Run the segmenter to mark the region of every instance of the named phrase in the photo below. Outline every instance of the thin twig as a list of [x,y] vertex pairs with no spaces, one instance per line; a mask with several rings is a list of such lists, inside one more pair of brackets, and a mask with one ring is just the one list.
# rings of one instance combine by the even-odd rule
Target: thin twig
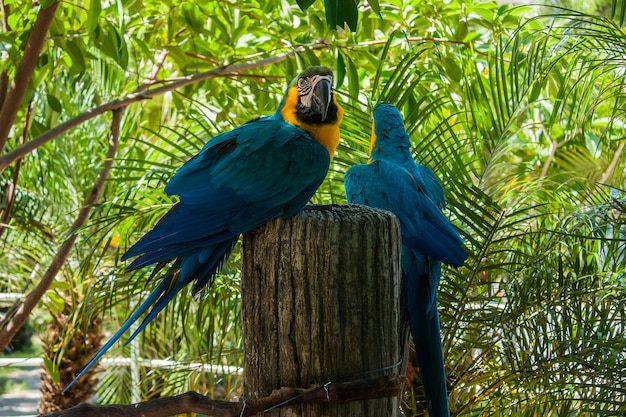
[[150,86],[154,84],[157,80],[158,73],[163,66],[168,55],[169,55],[169,51],[167,49],[163,49],[159,55],[156,59],[152,70],[148,77],[145,79],[135,92],[139,92],[146,91]]
[[[10,13],[10,5],[7,5],[4,0],[0,0],[0,12],[2,15],[0,21],[1,28],[4,33],[13,37],[15,36],[11,29],[8,21],[8,17]],[[3,106],[8,92],[9,82],[8,71],[7,70],[0,72],[0,111]],[[4,48],[0,53],[0,61],[6,61],[8,58],[8,53]]]
[[[5,188],[5,199],[4,206],[0,216],[0,237],[3,235],[10,220],[15,199],[15,195],[20,174],[23,159],[19,159],[15,165],[12,181],[7,181]],[[32,112],[32,99],[28,105],[24,121],[20,144],[24,144],[27,140]]]

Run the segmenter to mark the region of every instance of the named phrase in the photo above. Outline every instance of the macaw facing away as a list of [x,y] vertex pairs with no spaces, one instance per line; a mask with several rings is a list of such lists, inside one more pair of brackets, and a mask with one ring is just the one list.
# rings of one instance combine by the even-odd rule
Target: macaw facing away
[[430,417],[449,416],[447,388],[440,334],[440,325],[437,307],[437,292],[441,271],[441,262],[457,267],[462,265],[468,256],[458,233],[441,211],[445,204],[443,188],[429,168],[415,163],[411,154],[409,137],[405,130],[403,120],[398,110],[391,104],[384,103],[376,106],[373,113],[372,137],[370,147],[370,163],[366,165],[355,165],[346,172],[344,184],[348,202],[388,210],[399,218],[402,240],[402,289]]
[[168,195],[178,195],[180,200],[155,226],[126,252],[121,260],[137,257],[128,267],[130,271],[154,264],[173,261],[168,271],[146,299],[111,338],[96,353],[80,374],[67,386],[66,390],[105,354],[107,350],[125,333],[136,320],[150,310],[138,328],[128,339],[127,344],[187,285],[195,280],[193,291],[197,292],[207,285],[211,285],[219,268],[228,257],[240,235],[278,216],[289,217],[299,213],[309,201],[325,178],[339,140],[339,125],[344,114],[332,91],[333,73],[329,68],[316,66],[306,69],[291,82],[276,112],[270,116],[257,118],[209,140],[197,155],[184,164],[167,183],[165,190]]

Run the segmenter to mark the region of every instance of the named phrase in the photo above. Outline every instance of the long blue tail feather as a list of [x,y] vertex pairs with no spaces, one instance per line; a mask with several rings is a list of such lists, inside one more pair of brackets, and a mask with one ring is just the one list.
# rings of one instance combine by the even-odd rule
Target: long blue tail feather
[[92,357],[88,363],[78,375],[66,386],[62,392],[64,393],[73,386],[75,382],[81,378],[92,366],[96,364],[99,360],[121,337],[132,325],[135,321],[150,309],[154,303],[158,300],[171,284],[172,277],[174,276],[170,275],[162,279],[154,290],[149,295],[146,299],[133,313],[113,336],[96,352],[92,356]]
[[437,307],[437,285],[439,281],[441,263],[426,258],[404,246],[402,256],[403,275],[402,283],[406,306],[409,318],[411,333],[413,340],[423,388],[430,417],[449,417],[448,396],[443,354],[441,342],[440,322]]
[[[211,285],[215,274],[228,257],[238,238],[237,237],[229,241],[221,242],[217,245],[197,251],[176,260],[170,269],[163,277],[157,286],[111,338],[95,353],[85,367],[63,391],[64,393],[95,364],[122,336],[142,315],[149,311],[139,326],[131,335],[124,344],[130,343],[167,305],[185,286],[195,279],[198,279],[193,291],[197,292],[207,284]],[[211,252],[206,255],[199,252]]]

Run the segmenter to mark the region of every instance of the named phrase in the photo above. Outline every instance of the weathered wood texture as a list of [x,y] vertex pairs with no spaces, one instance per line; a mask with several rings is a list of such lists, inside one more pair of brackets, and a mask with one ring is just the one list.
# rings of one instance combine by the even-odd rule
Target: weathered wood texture
[[[354,205],[310,206],[292,219],[276,219],[244,235],[242,247],[242,305],[244,352],[244,398],[253,399],[269,395],[272,390],[284,387],[306,387],[331,381],[348,381],[398,373],[400,368],[380,370],[398,362],[400,355],[399,321],[400,317],[400,234],[397,219],[388,212]],[[376,417],[397,416],[399,407],[398,398],[384,398],[344,404],[304,404],[272,410],[263,416],[344,417]]]

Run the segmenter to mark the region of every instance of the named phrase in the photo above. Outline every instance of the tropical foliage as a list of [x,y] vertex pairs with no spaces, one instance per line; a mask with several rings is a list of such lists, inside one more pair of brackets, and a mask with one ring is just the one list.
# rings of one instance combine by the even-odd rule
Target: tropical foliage
[[[452,415],[620,415],[625,413],[626,230],[625,83],[623,60],[626,38],[619,23],[610,19],[557,8],[548,16],[537,16],[536,9],[475,1],[391,1],[380,4],[381,19],[367,3],[361,5],[356,31],[329,29],[319,0],[303,12],[295,2],[94,2],[83,7],[65,2],[59,4],[4,150],[1,188],[2,205],[1,291],[28,292],[49,267],[62,243],[76,239],[35,316],[60,318],[69,302],[74,310],[59,329],[46,363],[53,384],[59,377],[61,360],[70,343],[85,343],[80,329],[101,320],[107,332],[116,329],[152,284],[149,271],[125,274],[119,258],[176,200],[162,191],[167,179],[213,135],[275,109],[286,83],[303,67],[319,63],[336,68],[337,93],[346,111],[341,143],[332,170],[314,200],[320,203],[343,203],[343,173],[348,166],[366,161],[370,129],[369,111],[377,101],[390,101],[403,110],[417,160],[433,169],[447,190],[448,214],[460,230],[472,254],[464,268],[445,270],[439,294]],[[237,396],[242,384],[239,375],[203,371],[199,364],[240,366],[242,362],[238,286],[238,250],[212,288],[195,301],[188,292],[177,298],[142,335],[137,344],[116,347],[109,356],[131,356],[132,367],[106,367],[98,387],[99,402],[123,402],[194,389],[223,397]],[[125,98],[119,140],[101,197],[90,208],[89,220],[76,229],[75,218],[110,157],[113,120],[105,110],[14,161],[6,159],[26,142],[50,133],[54,127],[100,105],[113,110],[117,98]],[[27,39],[40,7],[4,0],[3,31],[0,35],[0,87],[17,78]],[[404,401],[406,415],[422,414],[418,378]],[[176,364],[174,370],[145,366],[141,358],[172,359]]]

